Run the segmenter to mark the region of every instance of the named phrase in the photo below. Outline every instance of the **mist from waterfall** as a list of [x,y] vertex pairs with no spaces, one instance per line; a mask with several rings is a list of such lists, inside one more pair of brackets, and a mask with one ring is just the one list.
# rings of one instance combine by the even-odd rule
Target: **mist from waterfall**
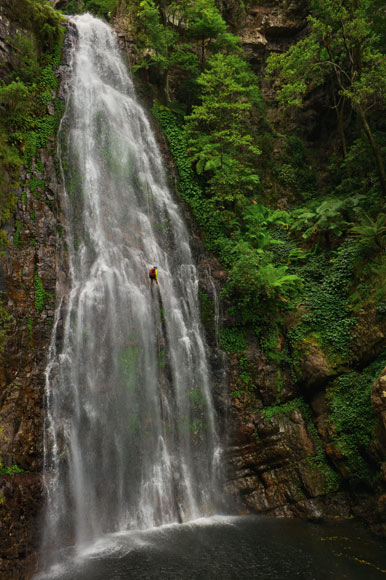
[[[123,530],[144,529],[175,522],[184,522],[215,513],[218,509],[221,452],[212,397],[206,344],[200,320],[197,274],[189,245],[188,234],[179,210],[168,189],[159,151],[148,120],[139,103],[118,48],[113,30],[103,22],[87,14],[70,19],[77,33],[71,55],[72,77],[67,92],[66,109],[60,132],[60,156],[65,187],[64,207],[68,226],[69,285],[60,298],[52,339],[50,358],[46,373],[46,404],[47,408],[45,472],[47,499],[43,552],[51,554],[67,545],[81,546],[105,534]],[[149,286],[148,270],[154,263],[159,267],[159,285]]]

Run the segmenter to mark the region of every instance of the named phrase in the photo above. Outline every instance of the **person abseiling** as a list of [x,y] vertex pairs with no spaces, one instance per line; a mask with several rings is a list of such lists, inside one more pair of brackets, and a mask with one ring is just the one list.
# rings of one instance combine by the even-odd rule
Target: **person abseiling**
[[153,282],[154,280],[158,286],[158,270],[157,265],[154,265],[149,271],[150,285],[152,288]]

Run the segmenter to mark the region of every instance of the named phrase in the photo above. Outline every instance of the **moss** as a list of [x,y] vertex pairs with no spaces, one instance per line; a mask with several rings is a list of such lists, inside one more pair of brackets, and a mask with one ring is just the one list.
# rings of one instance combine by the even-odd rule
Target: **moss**
[[20,238],[20,234],[22,230],[22,226],[21,222],[17,221],[16,220],[15,227],[15,231],[14,235],[13,242],[16,247],[20,247],[22,243]]
[[326,455],[323,442],[317,430],[313,421],[311,409],[301,396],[283,404],[276,405],[266,408],[261,411],[266,421],[282,415],[288,415],[295,410],[301,413],[306,423],[308,433],[314,445],[316,452],[314,456],[308,458],[308,462],[310,466],[318,470],[323,474],[325,482],[325,492],[328,493],[338,490],[341,482],[341,477],[331,466]]
[[1,458],[0,459],[0,475],[13,475],[21,473],[25,473],[25,471],[17,465],[15,464],[11,466],[3,466],[3,464]]
[[240,371],[239,373],[239,377],[246,390],[249,390],[253,385],[253,379],[251,374],[250,365],[249,359],[245,356],[240,357],[240,358],[238,362]]
[[244,329],[236,327],[232,327],[221,329],[220,334],[220,347],[227,352],[235,354],[240,353],[244,353],[247,347],[247,343]]
[[377,360],[362,371],[353,370],[340,376],[327,390],[327,401],[330,411],[329,420],[333,429],[333,434],[331,441],[343,456],[344,467],[353,483],[370,483],[375,474],[375,469],[368,457],[368,448],[374,437],[374,433],[377,422],[376,417],[371,405],[371,392],[374,381],[378,378],[381,372],[386,365],[386,356],[384,352]]
[[214,327],[214,305],[213,301],[207,292],[206,292],[199,288],[199,300],[200,306],[201,320],[207,333],[209,334],[213,333]]
[[28,317],[27,320],[27,328],[29,332],[29,336],[30,342],[32,345],[33,339],[33,321],[31,317]]
[[34,277],[34,303],[36,311],[42,311],[45,307],[46,301],[54,296],[52,294],[47,292],[44,288],[43,283],[36,270],[35,272]]
[[10,328],[12,324],[12,320],[13,320],[11,315],[8,311],[5,306],[0,303],[0,355],[4,351],[7,335]]

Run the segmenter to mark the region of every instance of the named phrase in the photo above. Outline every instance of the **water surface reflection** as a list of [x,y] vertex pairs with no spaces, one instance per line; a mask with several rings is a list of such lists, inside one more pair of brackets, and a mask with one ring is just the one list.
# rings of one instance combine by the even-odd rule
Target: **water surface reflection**
[[372,580],[386,578],[386,555],[383,541],[369,535],[361,528],[350,523],[336,525],[307,523],[300,521],[281,520],[250,516],[252,517],[217,517],[198,520],[189,524],[165,526],[151,530],[110,535],[89,546],[83,546],[77,554],[66,552],[62,564],[42,578],[65,580],[273,580]]

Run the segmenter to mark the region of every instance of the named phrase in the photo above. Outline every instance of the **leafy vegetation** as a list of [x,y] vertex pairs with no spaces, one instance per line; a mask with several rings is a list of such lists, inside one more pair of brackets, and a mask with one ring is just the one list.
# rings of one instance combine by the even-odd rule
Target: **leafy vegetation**
[[[277,365],[277,402],[283,385],[284,367],[302,392],[302,358],[309,344],[321,349],[339,378],[328,387],[330,412],[335,431],[333,441],[362,481],[373,471],[366,451],[372,436],[373,422],[369,394],[376,373],[367,369],[347,372],[357,359],[352,342],[358,332],[356,314],[362,310],[373,313],[382,326],[385,320],[386,243],[384,154],[386,150],[385,95],[385,55],[386,40],[383,8],[378,0],[349,0],[338,6],[333,1],[311,0],[306,35],[286,52],[269,56],[267,70],[275,93],[272,99],[264,102],[258,79],[240,48],[236,27],[243,15],[230,10],[220,15],[217,4],[205,3],[205,14],[201,1],[125,0],[124,5],[131,29],[138,35],[139,63],[135,68],[139,81],[153,88],[153,113],[167,138],[176,166],[181,195],[190,205],[208,248],[216,254],[227,270],[227,281],[222,291],[229,319],[235,321],[220,332],[220,344],[239,364],[240,392],[258,394],[247,353],[249,343],[255,336],[263,353]],[[338,489],[339,477],[330,466],[308,405],[299,397],[265,410],[267,416],[297,408],[304,415],[316,450],[310,463],[324,473],[327,491]],[[315,104],[332,135],[321,147],[304,133],[284,130],[286,111],[308,109]],[[282,116],[277,131],[265,118],[265,108],[278,107]],[[359,437],[348,436],[356,420],[361,425]]]
[[[61,113],[60,107],[55,115],[51,115],[47,108],[48,102],[52,100],[52,91],[56,89],[59,82],[52,68],[60,64],[62,42],[65,35],[61,17],[48,0],[22,0],[11,8],[7,2],[4,8],[6,14],[14,22],[20,26],[20,31],[8,40],[16,59],[16,67],[0,85],[0,108],[1,112],[0,131],[0,218],[2,226],[11,218],[16,201],[15,189],[18,185],[18,176],[20,167],[25,164],[29,169],[38,149],[46,145],[49,137],[53,135]],[[19,233],[17,229],[15,245],[19,244]]]
[[23,473],[25,473],[25,471],[17,465],[16,464],[11,466],[2,466],[2,465],[0,461],[0,475],[13,475]]
[[386,196],[386,176],[381,149],[369,121],[369,113],[384,111],[386,92],[386,58],[381,49],[382,36],[374,30],[374,20],[382,9],[376,0],[350,0],[339,5],[333,0],[312,0],[309,18],[310,33],[283,55],[270,55],[268,73],[277,75],[279,88],[278,97],[280,103],[285,106],[301,106],[307,94],[319,85],[329,85],[333,104],[336,112],[343,153],[347,155],[348,147],[345,128],[347,124],[346,117],[351,110],[355,112],[369,143],[376,163],[379,181],[384,196]]
[[333,433],[331,441],[335,444],[342,455],[345,469],[351,481],[355,483],[365,482],[372,477],[374,468],[370,466],[366,458],[367,449],[373,438],[376,424],[376,418],[371,406],[370,398],[372,385],[386,364],[386,358],[384,354],[380,358],[361,372],[353,370],[340,376],[327,391],[327,398],[330,409],[329,419],[333,427]]
[[46,301],[52,298],[52,294],[47,292],[44,288],[43,283],[36,270],[35,272],[34,277],[34,299],[35,309],[38,311],[42,311],[45,307]]
[[245,61],[237,54],[227,54],[218,53],[209,59],[206,70],[197,79],[198,84],[202,87],[201,104],[194,106],[191,113],[186,119],[185,131],[192,161],[196,163],[197,174],[207,173],[207,190],[211,197],[211,210],[217,214],[220,220],[220,214],[230,230],[234,228],[234,217],[246,203],[246,196],[254,192],[259,180],[255,167],[261,151],[256,143],[256,136],[249,130],[257,113],[256,107],[262,100],[257,80]]
[[79,14],[84,12],[88,12],[97,16],[102,17],[106,15],[110,18],[114,16],[116,12],[118,4],[118,0],[71,0],[66,6],[64,12],[67,14]]

